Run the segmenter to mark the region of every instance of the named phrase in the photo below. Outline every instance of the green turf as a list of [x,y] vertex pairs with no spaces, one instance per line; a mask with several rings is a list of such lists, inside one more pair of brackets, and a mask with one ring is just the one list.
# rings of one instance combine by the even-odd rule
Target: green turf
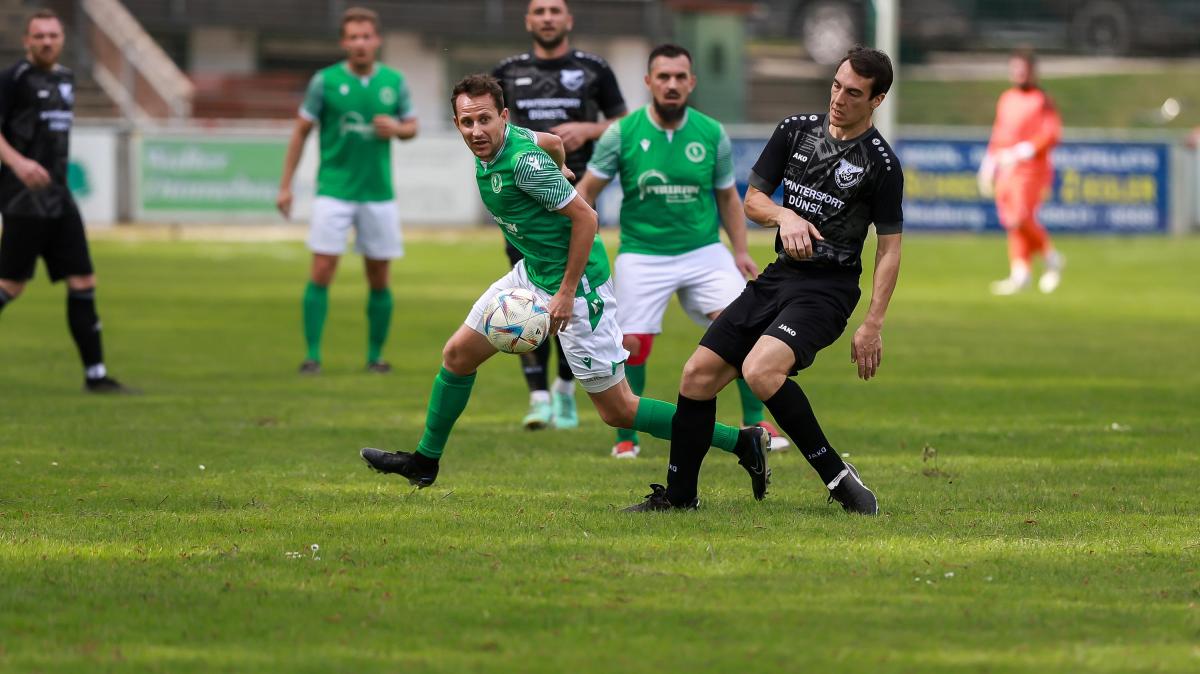
[[[486,283],[504,272],[499,236],[489,232],[467,240],[413,241],[397,272],[391,377],[364,374],[365,286],[351,257],[332,293],[324,375],[300,379],[299,304],[307,262],[300,244],[99,242],[95,246],[109,364],[116,375],[146,390],[141,397],[95,399],[79,393],[80,374],[65,326],[62,291],[40,278],[0,318],[0,670],[7,672],[126,671],[191,672],[785,672],[1196,672],[1200,667],[1200,547],[1197,439],[1200,239],[1069,238],[1060,242],[1071,264],[1058,294],[991,298],[986,284],[1005,270],[1001,238],[909,236],[898,291],[887,323],[882,375],[868,384],[855,379],[848,357],[848,333],[800,377],[831,437],[880,495],[883,517],[863,520],[826,505],[822,487],[796,451],[772,456],[775,480],[766,502],[752,502],[747,478],[728,456],[714,451],[703,474],[700,512],[643,516],[619,513],[664,477],[666,444],[646,438],[639,461],[610,460],[611,434],[586,407],[579,431],[530,434],[515,429],[526,399],[516,362],[505,355],[486,365],[433,488],[418,492],[361,466],[358,447],[410,448],[416,441],[440,346]],[[699,332],[674,306],[650,364],[648,394],[669,398]],[[732,422],[739,408],[731,390],[720,410]],[[757,258],[768,259],[766,238],[755,238]]]
[[[1065,126],[1073,128],[1159,129],[1183,135],[1200,124],[1200,68],[1182,65],[1167,67],[1156,73],[1106,74],[1071,77],[1044,77],[1042,83],[1059,108]],[[996,99],[1009,84],[1005,81],[953,81],[904,79],[901,83],[898,113],[901,124],[990,126],[994,120]],[[1166,122],[1160,114],[1160,108],[1166,98],[1174,98],[1181,104],[1178,116]]]

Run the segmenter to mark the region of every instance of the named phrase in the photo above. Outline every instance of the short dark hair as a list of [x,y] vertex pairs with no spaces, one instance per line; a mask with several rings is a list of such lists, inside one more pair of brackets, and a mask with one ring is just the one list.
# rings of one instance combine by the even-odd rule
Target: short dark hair
[[1013,50],[1009,58],[1023,60],[1031,69],[1036,67],[1037,63],[1037,59],[1036,52],[1030,47],[1024,45]]
[[647,69],[649,70],[651,65],[655,59],[659,57],[674,58],[681,56],[687,57],[690,65],[693,61],[690,52],[685,48],[676,44],[668,43],[656,46],[650,53],[647,62]]
[[34,12],[27,18],[25,28],[25,34],[28,34],[34,20],[52,19],[59,22],[60,26],[62,26],[62,21],[56,12],[51,9],[43,8]]
[[489,94],[495,102],[497,111],[502,111],[505,107],[503,90],[499,82],[495,77],[485,74],[473,74],[462,79],[454,86],[450,99],[453,111],[457,116],[457,98],[463,94],[473,97]]
[[851,48],[838,64],[839,69],[843,63],[849,61],[854,72],[865,78],[871,79],[871,98],[888,92],[893,82],[893,69],[891,61],[887,54],[880,50],[864,47],[860,45]]
[[[570,14],[570,4],[568,0],[561,0],[565,10]],[[527,13],[530,3],[531,5],[533,0],[528,0],[527,5]]]
[[346,24],[357,22],[370,22],[373,26],[377,35],[381,34],[381,23],[378,14],[374,11],[370,9],[362,7],[350,7],[343,12],[340,22],[340,27],[339,34],[344,35]]

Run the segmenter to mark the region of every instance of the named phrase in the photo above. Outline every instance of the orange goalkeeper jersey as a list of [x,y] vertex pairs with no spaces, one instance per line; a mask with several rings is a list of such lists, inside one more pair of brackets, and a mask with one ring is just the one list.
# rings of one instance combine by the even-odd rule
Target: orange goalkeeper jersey
[[1061,118],[1051,98],[1042,89],[1035,87],[1025,89],[1013,87],[1004,92],[998,100],[995,120],[988,148],[989,155],[996,156],[1000,151],[1023,142],[1030,142],[1035,150],[1032,158],[999,170],[998,179],[1013,177],[1048,180],[1052,177],[1052,167],[1050,163],[1050,153],[1061,137]]

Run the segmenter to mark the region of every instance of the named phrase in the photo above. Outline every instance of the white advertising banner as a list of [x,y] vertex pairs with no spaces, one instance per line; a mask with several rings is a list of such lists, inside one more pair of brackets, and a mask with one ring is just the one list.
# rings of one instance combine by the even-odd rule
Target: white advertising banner
[[71,133],[68,174],[68,184],[78,204],[86,226],[107,226],[113,224],[117,217],[117,158],[118,134],[114,128],[78,126]]

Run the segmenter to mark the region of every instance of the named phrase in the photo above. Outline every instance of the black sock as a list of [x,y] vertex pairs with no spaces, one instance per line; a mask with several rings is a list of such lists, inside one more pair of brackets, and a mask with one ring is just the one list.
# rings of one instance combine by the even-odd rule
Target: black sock
[[69,328],[77,347],[85,369],[103,362],[100,321],[95,308],[94,289],[70,290],[67,295],[67,312]]
[[574,380],[574,376],[567,359],[565,352],[562,347],[559,337],[555,334],[555,339],[557,351],[557,375],[560,380],[569,382]]
[[0,311],[2,311],[7,304],[13,299],[3,288],[0,288]]
[[676,413],[672,419],[670,454],[667,481],[667,496],[673,505],[685,505],[697,496],[698,489],[698,478],[702,463],[712,441],[713,427],[716,421],[716,399],[704,400],[694,400],[679,394]]
[[530,391],[548,391],[546,368],[549,358],[550,350],[550,340],[546,340],[531,352],[527,352],[520,355],[524,375]]
[[819,475],[823,483],[827,485],[837,477],[845,467],[844,462],[835,450],[831,447],[818,422],[809,401],[799,385],[792,379],[788,379],[772,397],[763,401],[783,431],[789,436]]

